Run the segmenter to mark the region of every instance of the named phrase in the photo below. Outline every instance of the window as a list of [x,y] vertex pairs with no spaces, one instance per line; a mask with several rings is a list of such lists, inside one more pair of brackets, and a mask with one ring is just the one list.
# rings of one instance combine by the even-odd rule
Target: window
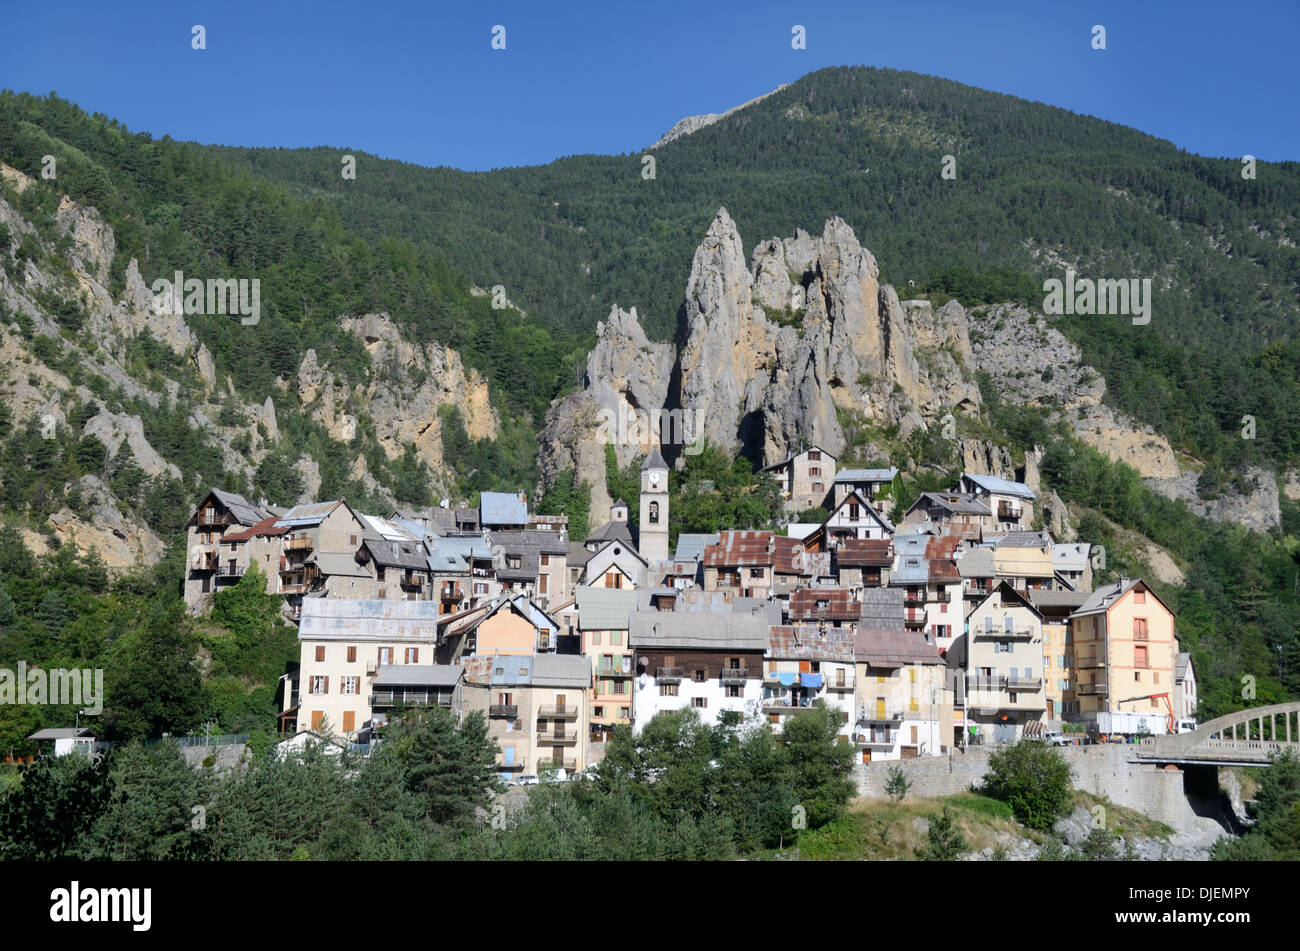
[[655,501],[650,502],[649,515],[649,522],[656,525],[659,521],[659,503]]
[[1134,591],[1134,604],[1146,604],[1146,592],[1140,589]]
[[378,650],[378,661],[380,665],[392,665],[392,654],[393,648],[389,647],[380,647]]
[[379,587],[377,593],[377,598],[382,600],[386,598],[386,588],[382,587]]
[[328,694],[329,677],[325,676],[313,676],[310,680],[310,688],[309,693],[314,694]]
[[809,461],[821,461],[821,455],[819,450],[809,450],[808,455]]
[[324,662],[325,658],[325,646],[317,646],[315,649],[315,662]]
[[706,678],[706,671],[702,669],[696,669],[694,672],[694,680],[698,683],[703,683]]
[[1148,659],[1148,648],[1144,646],[1139,646],[1134,649],[1135,666],[1140,667],[1145,667],[1149,666]]
[[1153,671],[1153,683],[1158,684],[1160,683],[1160,675],[1158,671]]
[[474,593],[478,595],[487,593],[487,584],[484,582],[476,582],[474,586]]
[[610,645],[621,645],[622,641],[622,630],[610,630]]
[[404,662],[408,664],[418,664],[419,650],[418,648],[409,647],[405,649],[405,658]]
[[356,547],[358,544],[358,536],[354,534],[349,536],[349,545],[352,547]]
[[604,718],[604,710],[603,706],[594,706],[593,709],[593,717],[600,718]]
[[549,555],[544,553],[540,554],[540,564],[543,568],[549,566]]
[[1133,636],[1135,640],[1148,640],[1147,618],[1133,618]]
[[356,662],[357,658],[357,646],[347,646],[347,662],[352,663]]
[[379,581],[385,581],[385,567],[381,565],[377,565],[376,570],[376,579]]
[[548,575],[544,573],[538,575],[538,594],[548,594]]
[[625,695],[627,692],[627,682],[623,680],[612,680],[613,688],[611,692],[615,695]]
[[519,569],[521,566],[521,556],[517,555],[507,555],[506,559],[507,567],[513,569]]
[[669,683],[659,684],[659,696],[678,696],[678,684],[674,683],[668,684]]
[[692,700],[692,706],[697,709],[702,708],[707,708],[707,698],[703,697],[694,697]]
[[823,492],[823,486],[821,482],[812,482],[812,493],[819,493]]
[[858,520],[860,516],[859,511],[859,506],[857,502],[851,502],[848,507],[849,516],[850,520]]
[[620,718],[624,720],[630,720],[630,707],[620,707]]
[[819,466],[809,466],[809,475],[815,477],[821,475],[821,471]]
[[756,580],[765,578],[765,567],[753,567],[751,570],[751,577]]
[[591,631],[591,644],[596,645],[601,645],[601,633],[599,630]]
[[737,698],[742,696],[740,685],[728,685],[726,689],[726,696],[730,697]]
[[342,693],[345,695],[357,695],[360,691],[360,678],[356,676],[347,676],[342,678]]
[[323,727],[324,711],[313,711],[311,714],[311,726],[313,730],[319,730]]

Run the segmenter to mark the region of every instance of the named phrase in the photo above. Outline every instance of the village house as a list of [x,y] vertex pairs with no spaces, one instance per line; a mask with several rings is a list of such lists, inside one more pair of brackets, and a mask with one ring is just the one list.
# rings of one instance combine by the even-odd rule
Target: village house
[[725,531],[720,533],[718,542],[705,548],[702,561],[704,573],[704,590],[709,591],[725,591],[738,596],[764,598],[772,597],[773,591],[773,575],[775,564],[775,547],[772,533],[765,531]]
[[1004,531],[1028,530],[1033,522],[1033,507],[1036,497],[1027,485],[988,475],[964,473],[959,480],[956,492],[972,494],[992,511],[993,528]]
[[1073,697],[1075,673],[1075,656],[1068,618],[1072,613],[1080,608],[1087,599],[1088,592],[1065,590],[1043,590],[1029,591],[1029,599],[1042,616],[1042,625],[1046,714],[1049,728],[1058,729],[1065,720],[1065,701],[1067,696]]
[[459,665],[439,664],[389,664],[378,666],[376,675],[371,683],[370,700],[370,724],[372,732],[388,724],[396,711],[436,706],[460,715],[464,707],[461,683],[465,668]]
[[439,633],[435,606],[432,602],[312,598],[305,601],[298,631],[300,654],[296,684],[291,681],[283,695],[282,730],[298,725],[323,734],[327,724],[330,733],[352,740],[370,723],[372,685],[382,667],[433,665]]
[[[241,495],[214,489],[210,491],[199,504],[186,524],[187,534],[186,545],[187,557],[183,596],[188,609],[193,613],[210,609],[212,596],[223,585],[234,585],[249,565],[249,549],[243,544],[236,550],[221,550],[226,534],[240,535],[265,520],[271,513],[254,505]],[[242,536],[238,542],[246,542]]]
[[1054,542],[1049,532],[1033,532],[1017,531],[986,540],[985,545],[992,551],[996,577],[1009,582],[1020,592],[1052,589],[1065,586],[1055,578],[1056,570],[1053,554]]
[[556,620],[525,594],[510,596],[504,593],[476,622],[465,638],[464,653],[485,656],[551,653],[558,651],[560,627]]
[[344,500],[310,503],[293,507],[277,520],[275,527],[284,530],[281,540],[282,550],[279,567],[280,590],[286,599],[285,612],[290,619],[299,620],[305,594],[314,589],[319,592],[326,588],[328,575],[321,571],[323,567],[347,564],[344,559],[320,559],[325,554],[341,554],[355,564],[354,556],[360,546],[364,530],[362,519]]
[[978,542],[982,540],[985,531],[993,527],[992,511],[976,495],[962,493],[922,492],[916,501],[907,509],[898,525],[899,531],[913,533],[951,534]]
[[1093,587],[1092,545],[1085,543],[1063,543],[1057,542],[1052,545],[1052,560],[1057,577],[1065,581],[1074,591],[1091,592]]
[[810,508],[820,507],[825,503],[836,476],[836,457],[818,446],[813,446],[788,456],[778,463],[763,467],[762,471],[773,473],[781,489],[786,511],[792,513],[797,513]]
[[895,563],[890,575],[889,585],[903,590],[904,620],[906,628],[921,632],[926,641],[945,654],[955,636],[961,631],[965,616],[962,594],[962,580],[952,556],[958,540],[955,536],[899,535],[894,538]]
[[894,558],[892,541],[888,539],[844,539],[833,553],[833,570],[839,584],[854,589],[888,586]]
[[767,650],[771,619],[766,607],[760,604],[745,612],[723,609],[709,611],[675,610],[632,613],[629,618],[629,638],[635,657],[633,728],[637,733],[659,712],[689,708],[695,709],[704,723],[731,725],[759,716],[764,656]]
[[588,695],[592,671],[586,658],[580,655],[544,654],[515,654],[467,658],[463,685],[464,715],[477,712],[487,720],[489,739],[500,747],[497,764],[502,780],[559,768],[571,773],[588,766]]
[[829,507],[837,506],[851,493],[855,493],[870,503],[874,510],[886,518],[891,518],[894,506],[893,485],[899,471],[896,467],[868,469],[840,469],[833,479],[832,493],[828,499]]
[[809,624],[835,628],[855,626],[861,619],[861,605],[850,588],[838,588],[811,587],[798,589],[791,593],[787,615],[791,625]]
[[648,576],[648,565],[632,545],[620,540],[609,540],[587,557],[581,579],[580,586],[630,590],[646,585]]
[[1066,693],[1072,718],[1095,726],[1098,712],[1172,714],[1175,689],[1175,668],[1179,651],[1173,613],[1141,579],[1124,579],[1098,587],[1068,619],[1079,673],[1073,694]]
[[483,531],[523,531],[528,527],[529,521],[526,498],[522,493],[480,492],[479,529]]
[[947,686],[945,665],[936,648],[926,642],[918,631],[859,629],[854,632],[855,686],[856,715],[850,735],[863,763],[935,755],[946,752],[953,733],[953,695]]
[[590,732],[592,742],[606,742],[617,725],[632,725],[633,650],[628,642],[629,616],[638,607],[638,592],[634,590],[596,587],[583,587],[574,592],[581,638],[581,652],[590,662],[593,687],[591,695]]
[[1015,742],[1023,736],[1041,735],[1046,709],[1043,676],[1042,616],[1029,600],[1006,581],[1001,581],[993,591],[975,604],[967,619],[966,633],[955,640],[947,655],[950,666],[960,667],[964,673],[966,692],[966,720],[971,733],[970,742],[979,744]]
[[771,627],[769,633],[769,644],[762,685],[762,712],[778,733],[789,717],[820,702],[838,712],[843,722],[839,732],[843,743],[849,740],[855,712],[855,681],[854,628],[794,624]]
[[499,592],[501,586],[496,582],[491,548],[480,534],[434,537],[427,540],[428,555],[433,599],[438,602],[440,614],[451,614],[492,601]]
[[1175,688],[1173,701],[1175,716],[1178,720],[1197,720],[1199,699],[1194,667],[1190,653],[1182,652],[1177,655],[1175,667]]
[[816,529],[802,540],[807,551],[833,551],[844,541],[851,539],[868,540],[882,540],[890,538],[895,532],[894,527],[886,517],[878,512],[857,491],[848,493],[831,511],[827,519]]

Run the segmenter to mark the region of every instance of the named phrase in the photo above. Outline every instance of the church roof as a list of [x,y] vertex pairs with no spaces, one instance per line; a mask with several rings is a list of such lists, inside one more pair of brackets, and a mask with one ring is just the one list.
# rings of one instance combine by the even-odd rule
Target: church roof
[[667,469],[668,466],[659,451],[657,447],[653,447],[650,453],[641,468],[641,472],[651,469]]

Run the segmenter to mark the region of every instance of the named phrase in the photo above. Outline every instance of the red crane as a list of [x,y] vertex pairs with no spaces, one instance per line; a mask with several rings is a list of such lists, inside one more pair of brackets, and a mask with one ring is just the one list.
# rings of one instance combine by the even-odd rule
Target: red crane
[[1175,731],[1175,718],[1169,693],[1166,692],[1117,700],[1118,704],[1140,700],[1163,698],[1168,710],[1166,717],[1167,723],[1167,732],[1172,735]]

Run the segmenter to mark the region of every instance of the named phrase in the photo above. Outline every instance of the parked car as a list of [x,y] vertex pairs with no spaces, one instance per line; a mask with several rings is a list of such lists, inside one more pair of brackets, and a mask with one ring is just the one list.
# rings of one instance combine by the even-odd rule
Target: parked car
[[1049,745],[1054,746],[1070,746],[1072,743],[1070,738],[1056,731],[1047,731],[1042,736],[1043,741]]
[[540,781],[538,775],[521,775],[517,781],[519,785],[536,785]]

